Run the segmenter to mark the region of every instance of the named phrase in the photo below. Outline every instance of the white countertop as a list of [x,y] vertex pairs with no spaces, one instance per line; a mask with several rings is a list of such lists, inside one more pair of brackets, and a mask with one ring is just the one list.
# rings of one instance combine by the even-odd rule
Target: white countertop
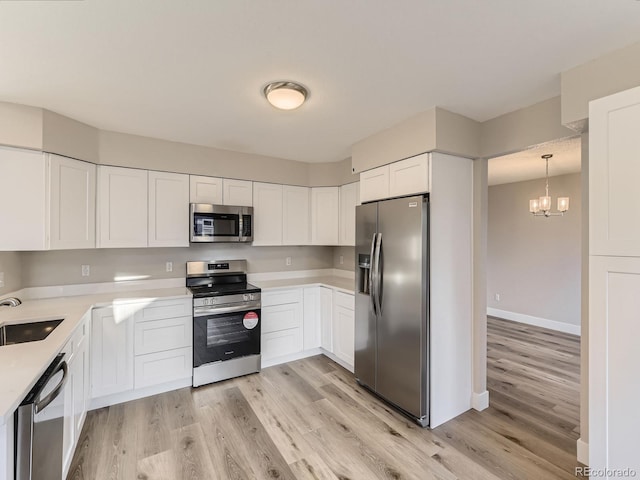
[[255,280],[251,283],[263,289],[275,289],[308,286],[326,286],[350,294],[354,294],[355,282],[354,278],[347,278],[339,276],[316,276],[312,277],[305,277],[271,280]]
[[115,302],[122,303],[186,297],[191,297],[190,292],[184,287],[128,291],[40,299],[34,300],[25,300],[19,307],[0,307],[0,324],[23,323],[27,321],[38,321],[63,318],[63,322],[44,340],[0,347],[0,425],[5,423],[56,356],[64,347],[85,315],[93,308],[108,306]]

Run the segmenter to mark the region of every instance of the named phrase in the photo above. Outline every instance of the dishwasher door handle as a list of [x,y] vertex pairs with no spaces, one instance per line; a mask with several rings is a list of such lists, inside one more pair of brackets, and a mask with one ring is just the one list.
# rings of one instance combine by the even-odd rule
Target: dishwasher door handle
[[62,390],[66,382],[68,375],[68,366],[66,361],[62,361],[59,365],[57,369],[53,372],[51,376],[53,376],[62,370],[63,375],[60,381],[52,391],[42,399],[38,397],[38,398],[34,400],[34,410],[36,414],[40,412],[44,409],[53,401],[58,397]]

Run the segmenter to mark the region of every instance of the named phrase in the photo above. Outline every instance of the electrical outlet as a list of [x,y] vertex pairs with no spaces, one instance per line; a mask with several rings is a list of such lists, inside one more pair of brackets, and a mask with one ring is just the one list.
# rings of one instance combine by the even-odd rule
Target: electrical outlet
[[5,285],[4,276],[4,272],[0,272],[0,288],[4,287]]
[[292,264],[292,258],[290,257],[286,257],[285,261],[286,265],[287,266],[291,266]]
[[172,262],[168,261],[167,263],[166,261],[166,272],[172,272],[173,268],[173,266]]
[[501,295],[498,293],[496,293],[494,297],[497,302],[498,300],[498,303],[501,299]]
[[344,264],[344,257],[345,256],[341,255],[339,257],[339,263],[340,265]]
[[82,265],[81,268],[82,276],[90,276],[90,265]]

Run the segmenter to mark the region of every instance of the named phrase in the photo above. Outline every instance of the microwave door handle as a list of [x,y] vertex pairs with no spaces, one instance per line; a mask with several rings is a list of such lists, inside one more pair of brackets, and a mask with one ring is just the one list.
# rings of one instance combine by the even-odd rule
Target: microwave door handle
[[375,269],[374,265],[375,247],[377,234],[375,232],[372,237],[371,243],[369,267],[369,294],[371,305],[374,315],[377,315],[376,309],[375,296]]

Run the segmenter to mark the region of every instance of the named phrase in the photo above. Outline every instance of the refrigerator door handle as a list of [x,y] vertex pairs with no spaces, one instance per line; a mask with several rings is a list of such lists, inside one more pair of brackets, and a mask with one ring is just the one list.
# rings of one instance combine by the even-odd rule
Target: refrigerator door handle
[[375,248],[377,233],[374,233],[372,237],[371,244],[369,267],[369,295],[371,303],[371,307],[373,311],[374,315],[376,315],[376,306],[374,298],[375,298],[375,285],[374,264]]
[[375,258],[375,279],[376,283],[375,290],[375,304],[378,315],[382,314],[381,309],[381,305],[382,277],[380,269],[380,260],[382,244],[382,233],[378,233],[377,236]]

